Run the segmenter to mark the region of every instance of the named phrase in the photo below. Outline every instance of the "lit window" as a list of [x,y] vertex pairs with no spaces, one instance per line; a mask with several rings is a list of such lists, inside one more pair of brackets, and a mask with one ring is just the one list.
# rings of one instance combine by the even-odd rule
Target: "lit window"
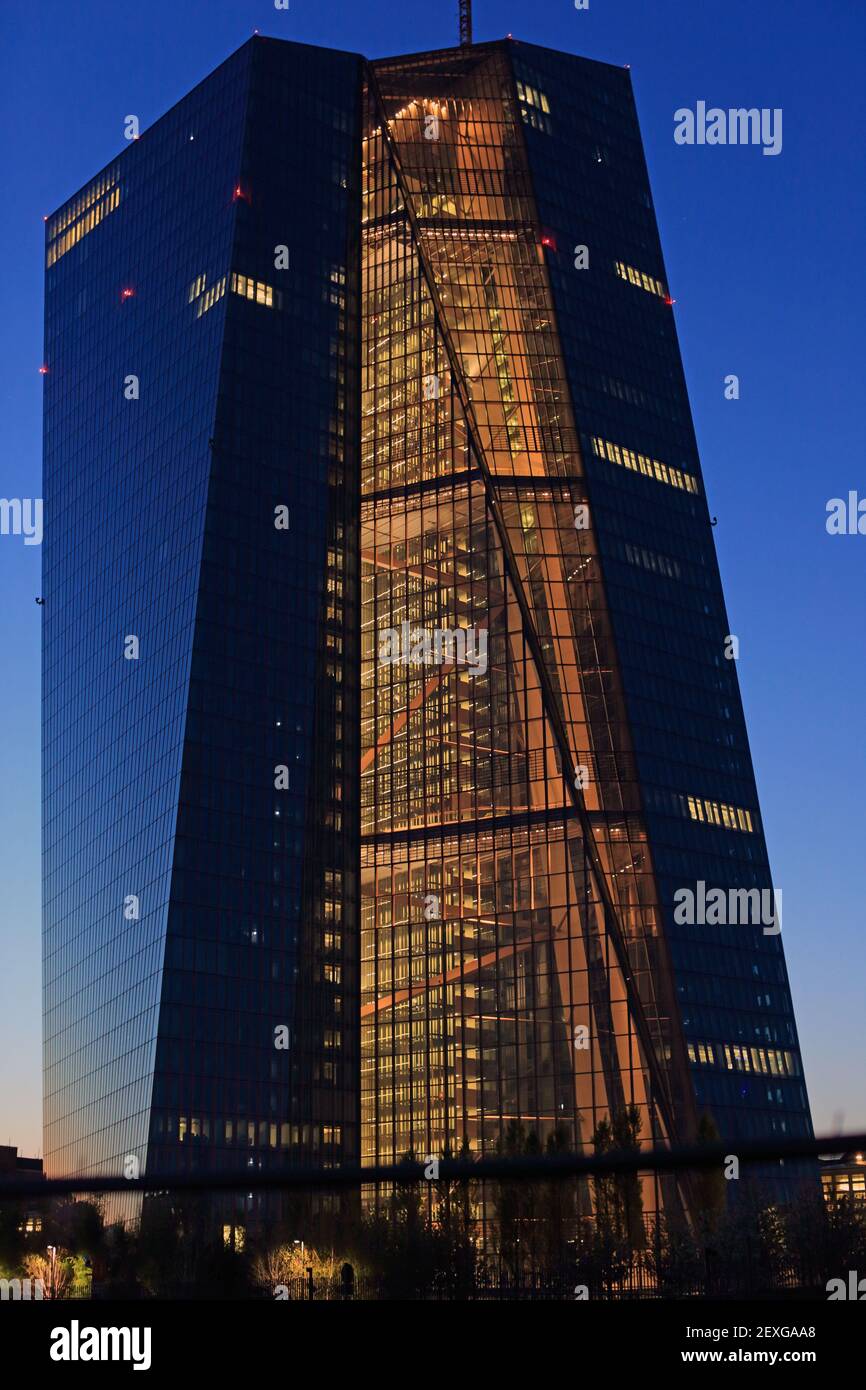
[[695,494],[699,492],[699,481],[691,474],[600,438],[592,437],[593,449],[597,456],[676,488]]
[[269,285],[264,282],[259,282],[252,278],[238,273],[232,273],[231,280],[231,291],[262,306],[282,308],[281,291],[276,291]]
[[200,317],[207,312],[224,296],[227,286],[235,293],[251,301],[269,308],[282,308],[281,293],[264,282],[259,282],[251,277],[232,272],[230,280],[224,275],[213,285],[208,288],[206,274],[200,274],[190,285],[187,298],[189,303],[196,303],[196,316]]
[[550,113],[550,105],[546,94],[533,86],[518,80],[516,84],[518,98],[521,105],[521,114],[524,122],[546,133],[550,133],[551,123],[546,118]]
[[245,1238],[245,1230],[243,1226],[238,1225],[224,1224],[222,1229],[224,1246],[238,1252],[244,1250]]
[[699,1042],[687,1044],[689,1060],[693,1063],[699,1063],[705,1065],[715,1065],[715,1056],[713,1046],[708,1043]]
[[209,310],[225,294],[226,278],[225,276],[208,289],[206,274],[200,274],[192,283],[188,292],[188,303],[197,303],[196,317],[200,317]]
[[116,174],[105,174],[97,180],[49,223],[48,232],[47,266],[51,267],[68,251],[94,229],[120,205],[120,189],[116,183]]
[[636,268],[616,260],[615,265],[616,273],[620,278],[665,300],[669,298],[667,290],[661,281]]
[[732,830],[753,833],[753,824],[751,814],[748,810],[693,797],[684,798],[691,820],[712,824]]

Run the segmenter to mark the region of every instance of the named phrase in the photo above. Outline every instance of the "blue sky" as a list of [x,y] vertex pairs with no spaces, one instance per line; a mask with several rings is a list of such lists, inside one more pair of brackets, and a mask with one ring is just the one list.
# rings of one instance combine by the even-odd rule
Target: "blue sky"
[[[595,0],[582,12],[569,0],[475,0],[475,38],[515,37],[615,63],[630,63],[681,340],[733,632],[741,638],[740,674],[774,876],[784,898],[784,938],[816,1127],[866,1128],[864,1033],[866,850],[863,808],[866,739],[865,536],[827,536],[826,501],[866,487],[863,441],[864,349],[864,58],[866,10],[855,0],[732,0],[715,4],[668,0]],[[4,439],[0,463],[0,496],[40,497],[43,218],[124,147],[123,117],[136,113],[144,129],[258,28],[261,33],[378,55],[446,46],[457,40],[457,0],[291,0],[288,12],[265,0],[158,0],[130,6],[113,0],[4,0],[0,22],[0,121],[6,153],[0,251],[5,299],[0,331],[0,385]],[[41,1154],[39,715],[39,547],[0,535],[0,1099],[0,1140]],[[707,105],[783,108],[783,151],[773,159],[752,147],[681,147],[673,141],[675,109]],[[723,381],[730,372],[740,376],[740,400],[725,401]]]

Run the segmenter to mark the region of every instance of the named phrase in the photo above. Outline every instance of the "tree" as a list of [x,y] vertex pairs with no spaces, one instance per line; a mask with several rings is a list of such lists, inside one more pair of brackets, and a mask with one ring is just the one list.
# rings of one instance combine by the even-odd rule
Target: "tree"
[[52,1300],[61,1299],[66,1296],[74,1281],[74,1259],[68,1250],[52,1247],[48,1255],[36,1254],[28,1254],[23,1261],[24,1274],[33,1281],[41,1281],[43,1288],[43,1298]]
[[[385,1298],[409,1299],[425,1297],[434,1288],[439,1261],[437,1248],[441,1243],[432,1223],[430,1211],[425,1209],[418,1180],[408,1174],[395,1181],[383,1208],[379,1207],[367,1214],[361,1225],[359,1248],[362,1263],[372,1272]],[[411,1149],[402,1156],[401,1163],[407,1165],[416,1161]]]
[[[595,1203],[595,1246],[600,1263],[603,1281],[608,1284],[622,1277],[631,1265],[635,1253],[645,1247],[646,1235],[643,1219],[643,1203],[639,1174],[635,1172],[597,1174],[593,1179]],[[634,1104],[599,1122],[593,1135],[593,1150],[600,1155],[613,1152],[634,1153],[639,1152],[639,1135],[642,1124],[640,1112]]]
[[[462,1299],[470,1297],[474,1290],[477,1272],[478,1256],[473,1209],[473,1196],[474,1184],[468,1179],[445,1179],[437,1180],[434,1196],[433,1228],[437,1236],[437,1276],[450,1298]],[[472,1159],[471,1146],[465,1135],[458,1155],[461,1160],[468,1161]],[[447,1145],[442,1158],[447,1160],[453,1156]]]
[[[552,1178],[542,1185],[540,1212],[540,1225],[542,1240],[542,1264],[549,1274],[561,1279],[570,1260],[570,1241],[575,1231],[576,1203],[576,1184],[574,1178]],[[546,1152],[551,1157],[567,1154],[571,1148],[569,1128],[561,1124],[547,1137]]]
[[101,1203],[90,1200],[73,1200],[52,1203],[43,1223],[42,1239],[46,1244],[61,1247],[75,1255],[84,1255],[92,1260],[101,1257],[105,1248],[105,1233],[103,1209]]
[[[707,1242],[718,1227],[725,1213],[727,1202],[726,1181],[722,1167],[718,1166],[710,1169],[699,1169],[693,1183],[697,1212],[697,1221],[700,1234]],[[697,1144],[702,1147],[720,1143],[720,1134],[712,1115],[705,1111],[700,1118],[697,1131]]]
[[25,1219],[25,1208],[23,1204],[8,1199],[0,1203],[0,1271],[11,1271],[17,1268],[26,1251],[27,1245],[24,1229]]
[[311,1269],[314,1284],[334,1281],[339,1278],[340,1270],[343,1262],[342,1258],[330,1252],[322,1253],[308,1246],[293,1243],[254,1254],[251,1261],[251,1277],[255,1286],[272,1295],[278,1286],[286,1286],[291,1293],[306,1296],[306,1285]]
[[[524,1223],[525,1203],[525,1190],[523,1180],[503,1178],[496,1185],[493,1205],[495,1229],[500,1263],[500,1274],[503,1268],[516,1281],[523,1273],[523,1255],[521,1249],[521,1235]],[[517,1158],[525,1153],[527,1137],[523,1124],[513,1119],[497,1144],[497,1153],[504,1157]]]

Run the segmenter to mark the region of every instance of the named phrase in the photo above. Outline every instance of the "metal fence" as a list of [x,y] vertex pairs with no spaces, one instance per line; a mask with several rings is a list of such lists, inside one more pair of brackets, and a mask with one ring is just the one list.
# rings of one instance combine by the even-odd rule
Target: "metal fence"
[[[131,1182],[107,1174],[61,1179],[0,1182],[0,1275],[36,1277],[46,1252],[66,1266],[62,1298],[187,1300],[209,1298],[303,1302],[372,1301],[628,1301],[821,1297],[829,1279],[866,1266],[866,1204],[824,1199],[815,1161],[819,1154],[866,1150],[866,1134],[737,1146],[739,1161],[756,1177],[734,1201],[720,1177],[730,1145],[472,1160],[441,1159],[432,1181],[428,1164],[409,1161],[376,1169],[167,1174],[147,1174]],[[695,1194],[697,1180],[711,1176],[716,1196],[713,1208],[681,1204],[651,1213],[628,1208],[640,1175],[677,1175],[676,1191]],[[797,1192],[787,1202],[763,1197],[760,1176],[780,1164],[802,1178]],[[100,1203],[121,1193],[139,1212],[133,1223],[108,1222]],[[285,1202],[293,1213],[294,1229],[286,1228]]]

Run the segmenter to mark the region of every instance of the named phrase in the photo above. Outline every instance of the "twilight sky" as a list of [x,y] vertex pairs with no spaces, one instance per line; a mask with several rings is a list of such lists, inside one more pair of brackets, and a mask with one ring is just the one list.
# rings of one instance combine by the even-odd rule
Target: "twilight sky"
[[[723,5],[681,0],[591,0],[587,11],[566,0],[475,0],[475,38],[514,37],[614,63],[630,64],[697,430],[731,623],[741,642],[739,670],[775,884],[783,893],[785,946],[816,1129],[866,1128],[864,1069],[866,842],[863,807],[866,742],[865,536],[828,536],[825,527],[827,500],[866,490],[862,418],[864,367],[864,91],[860,77],[866,42],[866,10],[855,0],[728,0]],[[5,439],[0,457],[0,496],[40,497],[43,219],[124,147],[123,118],[133,112],[145,129],[257,29],[265,34],[380,56],[451,45],[457,39],[457,0],[292,0],[286,12],[269,0],[76,0],[4,0],[0,17],[0,126],[5,138],[5,200],[0,235],[4,306],[0,327],[0,388]],[[41,1155],[39,608],[40,551],[17,535],[0,537],[0,1141]],[[707,106],[783,108],[783,149],[773,158],[754,147],[687,147],[674,142],[674,111]],[[724,377],[740,376],[740,400],[724,400]]]

